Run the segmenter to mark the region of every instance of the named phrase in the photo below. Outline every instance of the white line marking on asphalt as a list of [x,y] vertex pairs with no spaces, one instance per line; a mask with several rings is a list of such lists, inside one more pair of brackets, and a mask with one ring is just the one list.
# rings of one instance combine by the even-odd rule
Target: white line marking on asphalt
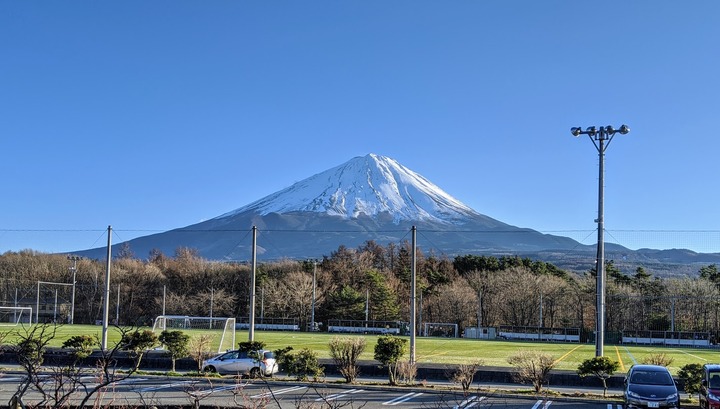
[[351,389],[344,393],[342,393],[332,394],[326,397],[322,397],[317,399],[314,400],[316,401],[329,401],[341,398],[346,396],[350,394],[354,394],[363,391],[363,389]]
[[382,405],[396,405],[400,403],[402,403],[419,396],[423,394],[424,393],[420,392],[414,393],[412,392],[395,398],[389,401],[382,403]]
[[167,389],[179,386],[187,385],[188,384],[196,382],[194,381],[184,381],[182,382],[176,382],[168,384],[161,385],[148,387],[139,389],[138,391],[141,392],[146,392],[155,391],[163,389]]
[[466,408],[463,409],[467,409],[471,408],[476,405],[482,401],[486,399],[486,397],[482,396],[484,397],[478,397],[478,399],[471,403],[464,407]]
[[261,398],[276,395],[282,394],[299,390],[308,388],[305,386],[293,386],[295,387],[290,387],[273,391],[269,391],[261,394],[251,396],[251,398],[255,399],[256,398]]
[[193,396],[206,396],[211,394],[215,392],[217,392],[229,390],[242,389],[244,385],[229,385],[225,386],[215,387],[209,389],[201,390],[188,393]]
[[480,402],[486,399],[488,397],[482,396],[483,397],[477,396],[471,396],[463,401],[458,405],[454,406],[453,409],[458,409],[462,408],[467,409],[472,407],[476,405]]

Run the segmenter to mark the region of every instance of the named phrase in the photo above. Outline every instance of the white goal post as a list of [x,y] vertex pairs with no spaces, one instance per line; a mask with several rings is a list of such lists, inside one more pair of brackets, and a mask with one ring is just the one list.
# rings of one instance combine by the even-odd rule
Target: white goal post
[[458,325],[453,323],[424,323],[424,327],[423,336],[430,337],[437,337],[458,338]]
[[22,324],[32,324],[32,307],[12,307],[0,306],[0,326],[16,326]]
[[161,332],[168,329],[185,330],[201,333],[208,333],[220,336],[217,353],[227,350],[235,348],[235,343],[236,319],[227,317],[200,317],[180,315],[160,315],[154,320],[152,332]]

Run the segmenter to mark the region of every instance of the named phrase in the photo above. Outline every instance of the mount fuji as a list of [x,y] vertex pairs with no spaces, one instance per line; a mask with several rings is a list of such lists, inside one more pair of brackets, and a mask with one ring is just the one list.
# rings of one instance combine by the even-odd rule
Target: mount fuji
[[[448,194],[427,179],[390,158],[374,154],[367,154],[300,181],[284,189],[237,209],[200,223],[134,239],[113,247],[114,255],[127,245],[139,258],[158,250],[172,256],[178,247],[194,248],[204,258],[212,260],[250,260],[252,253],[252,227],[257,227],[257,258],[262,260],[321,258],[342,246],[355,248],[371,240],[383,245],[411,240],[411,227],[416,226],[418,234],[418,246],[426,253],[451,256],[470,254],[525,254],[545,251],[592,250],[567,237],[543,234],[534,230],[512,226],[479,213]],[[97,248],[75,253],[94,258],[104,258],[106,249]]]

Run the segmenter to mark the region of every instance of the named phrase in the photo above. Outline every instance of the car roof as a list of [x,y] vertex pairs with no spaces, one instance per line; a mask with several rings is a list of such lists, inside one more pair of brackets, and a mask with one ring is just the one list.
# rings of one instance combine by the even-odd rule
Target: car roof
[[637,370],[652,371],[661,371],[665,372],[665,371],[669,372],[669,371],[666,367],[661,365],[641,364],[637,364],[632,366],[630,370],[633,371]]
[[704,367],[705,368],[708,370],[715,371],[720,371],[720,364],[705,364]]

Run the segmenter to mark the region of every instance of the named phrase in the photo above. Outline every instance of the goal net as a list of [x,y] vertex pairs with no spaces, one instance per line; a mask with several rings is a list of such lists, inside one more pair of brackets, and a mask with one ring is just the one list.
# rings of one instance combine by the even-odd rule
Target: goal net
[[161,332],[167,330],[180,330],[187,333],[191,336],[206,334],[213,335],[213,347],[217,345],[217,352],[221,352],[227,350],[235,348],[235,343],[236,319],[225,317],[202,317],[171,315],[162,315],[155,318],[152,330],[154,332]]
[[436,337],[457,338],[459,334],[458,333],[458,325],[451,323],[424,323],[424,327],[423,336],[430,337]]
[[4,307],[0,307],[0,326],[16,326],[20,324],[32,324],[32,307],[6,307],[2,306]]

